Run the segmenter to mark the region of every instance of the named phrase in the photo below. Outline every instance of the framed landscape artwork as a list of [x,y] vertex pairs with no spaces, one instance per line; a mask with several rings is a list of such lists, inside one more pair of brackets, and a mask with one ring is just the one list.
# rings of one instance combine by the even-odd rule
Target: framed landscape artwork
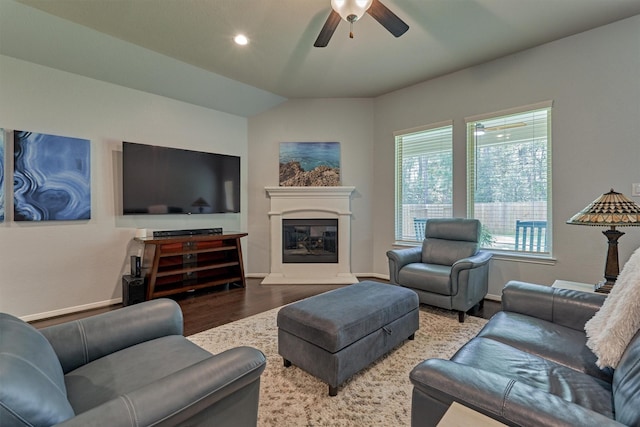
[[14,221],[82,220],[91,218],[90,168],[90,140],[15,130],[14,135]]
[[279,186],[341,186],[340,171],[340,144],[336,142],[280,142],[279,172]]

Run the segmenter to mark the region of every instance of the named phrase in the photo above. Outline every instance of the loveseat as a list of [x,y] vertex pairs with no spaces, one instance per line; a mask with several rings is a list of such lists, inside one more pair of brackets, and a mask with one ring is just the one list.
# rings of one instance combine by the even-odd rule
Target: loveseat
[[590,293],[512,281],[504,287],[502,297],[502,310],[493,316],[477,336],[464,345],[450,360],[430,359],[420,363],[411,371],[410,378],[413,384],[412,411],[412,426],[435,426],[454,401],[510,426],[640,426],[640,333],[634,332],[615,369],[607,367],[601,369],[596,364],[598,358],[586,345],[585,323],[596,313],[605,300],[605,294]]
[[21,320],[8,314],[0,313],[0,427],[25,426],[171,426],[178,425],[201,426],[256,426],[260,377],[267,363],[264,356],[258,349],[239,347],[213,355],[184,338],[182,313],[177,303],[168,299],[158,299],[130,306],[94,316],[38,330]]

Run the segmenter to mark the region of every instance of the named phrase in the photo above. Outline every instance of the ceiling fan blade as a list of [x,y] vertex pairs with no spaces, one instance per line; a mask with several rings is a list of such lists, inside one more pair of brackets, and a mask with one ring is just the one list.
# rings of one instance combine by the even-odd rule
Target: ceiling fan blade
[[340,15],[334,10],[332,10],[320,32],[314,44],[314,47],[326,47],[328,44],[331,38],[341,19]]
[[403,35],[410,27],[396,15],[378,0],[374,0],[371,6],[367,11],[370,15],[396,37]]

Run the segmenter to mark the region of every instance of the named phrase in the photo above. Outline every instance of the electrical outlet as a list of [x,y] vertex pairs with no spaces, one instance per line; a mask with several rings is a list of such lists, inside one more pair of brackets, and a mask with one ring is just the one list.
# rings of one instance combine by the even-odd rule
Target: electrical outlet
[[640,183],[633,183],[632,186],[632,190],[631,195],[633,196],[640,197]]

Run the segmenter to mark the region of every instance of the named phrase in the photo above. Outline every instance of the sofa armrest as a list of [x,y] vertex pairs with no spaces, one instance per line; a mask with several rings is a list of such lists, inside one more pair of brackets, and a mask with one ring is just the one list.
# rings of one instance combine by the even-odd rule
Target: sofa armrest
[[[455,401],[508,425],[528,426],[535,427],[539,426],[572,427],[580,425],[615,426],[623,425],[608,417],[539,389],[492,372],[440,359],[429,359],[416,366],[411,373],[411,381],[414,385],[414,396],[413,405],[419,409],[412,408],[412,427],[422,423],[413,421],[413,416],[429,419],[428,414],[420,412],[420,408],[429,412],[432,402],[445,408]],[[426,425],[435,425],[439,421],[431,419]]]
[[[266,367],[266,359],[262,351],[249,347],[236,347],[218,354],[125,395],[119,396],[107,402],[58,425],[62,427],[113,426],[181,425],[191,419],[198,418],[200,422],[189,422],[188,425],[210,425],[212,419],[201,420],[203,411],[211,412],[211,407],[227,398],[218,411],[213,411],[216,415],[216,425],[255,425],[257,418],[257,411],[260,376]],[[251,397],[241,391],[244,387],[250,387],[254,383]]]
[[65,374],[87,363],[104,356],[142,342],[169,335],[183,335],[183,319],[181,309],[175,301],[168,299],[157,299],[130,306],[93,316],[41,329],[40,331],[49,341],[53,347],[59,359]]
[[420,262],[422,255],[422,246],[417,246],[412,248],[389,250],[386,254],[389,261],[390,281],[394,284],[399,284],[398,279],[398,275],[401,268],[408,264],[413,263]]
[[510,281],[504,287],[502,293],[502,310],[520,313],[548,321],[577,330],[584,330],[584,324],[598,311],[607,295],[558,288],[517,281]]

